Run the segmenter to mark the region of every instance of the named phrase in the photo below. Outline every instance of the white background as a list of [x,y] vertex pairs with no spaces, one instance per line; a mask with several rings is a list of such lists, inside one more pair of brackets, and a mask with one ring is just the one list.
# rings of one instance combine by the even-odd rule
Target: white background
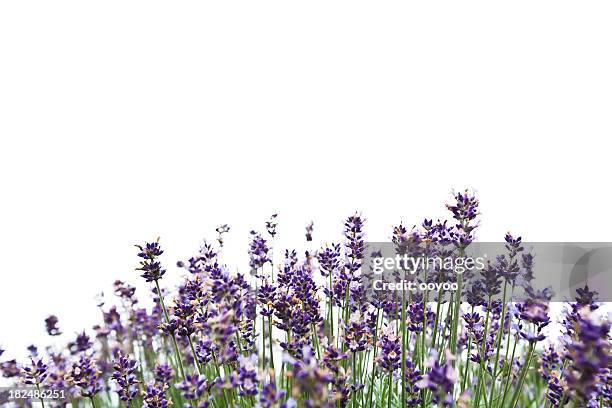
[[612,100],[612,5],[609,1],[421,2],[215,2],[106,1],[102,2],[0,2],[0,344],[8,350],[5,356],[24,356],[26,344],[45,345],[43,318],[55,312],[68,338],[99,319],[93,296],[102,289],[109,292],[114,278],[138,284],[141,298],[144,286],[134,269],[136,261],[134,244],[161,236],[170,285],[179,279],[175,261],[195,253],[203,237],[214,238],[214,228],[221,223],[231,224],[226,260],[235,270],[247,271],[248,230],[261,229],[270,213],[279,212],[279,247],[302,247],[303,226],[315,219],[315,242],[340,240],[342,219],[357,210],[367,216],[370,240],[388,239],[393,223],[418,223],[424,217],[442,217],[452,189],[474,188],[481,198],[482,222],[479,239],[501,239],[508,229],[531,241],[610,241],[610,147]]

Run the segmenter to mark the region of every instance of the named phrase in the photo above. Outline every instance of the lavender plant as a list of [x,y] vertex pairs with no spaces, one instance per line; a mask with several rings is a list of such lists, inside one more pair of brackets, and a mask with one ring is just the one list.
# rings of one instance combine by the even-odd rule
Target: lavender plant
[[[359,213],[345,219],[341,242],[324,245],[314,253],[287,249],[281,260],[273,256],[278,220],[276,213],[263,226],[269,238],[253,230],[250,237],[248,273],[230,272],[220,254],[230,228],[225,224],[216,229],[216,245],[205,243],[197,255],[177,264],[188,275],[174,291],[161,286],[167,272],[163,265],[163,249],[158,241],[138,245],[139,273],[152,289],[143,295],[151,300],[152,307],[141,307],[135,288],[120,280],[113,283],[118,305],[107,306],[100,301],[103,319],[58,350],[51,347],[40,353],[34,346],[30,363],[1,360],[0,371],[9,384],[16,381],[42,389],[65,389],[67,399],[40,402],[52,407],[224,407],[486,407],[612,407],[612,359],[610,353],[610,321],[598,314],[597,294],[586,287],[579,290],[576,300],[569,302],[561,320],[564,334],[561,340],[547,337],[546,330],[554,316],[549,315],[550,292],[530,287],[535,256],[524,251],[521,238],[507,233],[504,238],[506,253],[490,261],[469,286],[461,275],[451,276],[441,268],[423,276],[425,284],[453,280],[459,291],[449,299],[426,292],[415,294],[404,291],[367,296],[362,266],[368,249],[365,241],[366,221]],[[446,207],[452,216],[449,221],[425,219],[419,227],[395,226],[390,234],[398,253],[428,253],[443,250],[465,252],[474,241],[479,222],[479,200],[468,191],[457,193]],[[63,336],[56,315],[45,318],[46,333],[54,337]],[[517,285],[524,285],[531,296],[520,303],[510,297]],[[313,222],[306,226],[305,241],[313,240]],[[17,406],[29,406],[36,401],[21,400]]]

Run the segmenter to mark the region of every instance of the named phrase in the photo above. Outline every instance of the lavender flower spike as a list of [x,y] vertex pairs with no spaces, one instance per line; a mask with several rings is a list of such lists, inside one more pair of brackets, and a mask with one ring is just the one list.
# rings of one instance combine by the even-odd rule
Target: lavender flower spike
[[47,371],[47,365],[43,363],[41,359],[37,360],[31,359],[31,366],[24,367],[22,370],[22,378],[24,383],[28,385],[36,385],[38,386],[44,381],[48,374]]
[[47,332],[50,336],[57,336],[61,334],[61,330],[57,327],[58,319],[55,315],[51,315],[45,319],[46,330]]
[[120,351],[114,362],[114,371],[111,378],[116,381],[118,388],[116,391],[120,399],[121,400],[127,403],[128,407],[131,406],[131,402],[138,395],[138,384],[139,382],[136,378],[135,374],[137,367],[137,362],[125,356]]
[[161,248],[158,242],[153,242],[151,243],[147,243],[143,246],[137,244],[136,246],[140,251],[137,256],[143,259],[140,263],[140,267],[136,269],[143,272],[141,276],[148,282],[158,281],[167,272],[162,268],[160,262],[156,259],[164,252]]

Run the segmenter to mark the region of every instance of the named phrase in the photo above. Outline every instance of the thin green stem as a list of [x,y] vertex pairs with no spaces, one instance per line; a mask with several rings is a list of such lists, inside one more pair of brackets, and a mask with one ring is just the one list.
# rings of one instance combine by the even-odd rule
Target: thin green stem
[[[402,404],[407,400],[405,395],[406,391],[406,383],[405,385],[406,377],[405,373],[406,367],[406,354],[407,350],[406,335],[406,295],[405,290],[402,283],[402,310],[401,333],[402,344],[401,373],[401,384],[402,388],[401,392]],[[405,272],[404,277],[405,279]]]
[[515,338],[512,354],[508,368],[508,374],[506,380],[506,384],[504,388],[501,405],[499,406],[503,407],[505,403],[506,398],[509,388],[512,383],[512,368],[514,360],[516,349],[518,342],[518,338]]
[[376,369],[376,360],[378,348],[378,331],[380,316],[380,308],[377,309],[376,325],[376,329],[374,333],[374,348],[372,366],[371,378],[370,385],[368,393],[368,407],[371,407],[372,403],[372,399],[374,384]]
[[520,398],[520,393],[523,392],[522,387],[531,363],[531,359],[535,348],[534,343],[531,343],[530,346],[527,359],[522,369],[521,375],[518,386],[511,401],[513,401],[511,405],[514,408],[516,407]]
[[508,281],[504,280],[503,296],[501,317],[499,330],[495,342],[496,352],[496,356],[493,368],[491,387],[489,398],[489,406],[493,405],[492,404],[493,398],[496,386],[496,381],[501,345],[501,341],[503,336],[505,319],[506,309],[506,305],[507,289]]
[[274,365],[273,346],[273,332],[272,315],[271,315],[269,316],[268,317],[268,326],[269,344],[270,364],[270,368],[274,369]]
[[392,395],[392,381],[393,377],[392,372],[391,370],[389,373],[388,383],[387,402],[387,407],[389,408],[391,407]]
[[[181,375],[185,381],[186,377],[183,365],[180,351],[174,333],[172,335],[172,340],[176,358],[179,368]],[[165,319],[167,324],[170,324],[170,320],[169,315],[166,308],[161,290],[158,280],[154,280],[156,287],[158,296],[160,300],[160,303],[162,307]]]
[[195,365],[199,375],[203,374],[202,373],[202,372],[198,358],[196,353],[195,348],[192,341],[191,336],[187,336],[192,354],[194,359]]
[[265,326],[265,318],[262,314],[261,318],[262,338],[262,368],[266,369],[265,368],[266,360],[266,337],[264,332]]
[[489,319],[490,313],[491,301],[491,297],[489,294],[487,305],[487,310],[485,320],[484,330],[481,350],[480,357],[480,370],[476,392],[475,402],[475,406],[478,408],[481,396],[481,391],[484,386],[484,378],[486,370],[484,366],[484,355],[488,332]]
[[46,408],[45,407],[44,401],[41,395],[40,388],[38,381],[36,382],[36,386],[38,393],[38,394],[40,397],[39,399],[41,403],[42,408]]

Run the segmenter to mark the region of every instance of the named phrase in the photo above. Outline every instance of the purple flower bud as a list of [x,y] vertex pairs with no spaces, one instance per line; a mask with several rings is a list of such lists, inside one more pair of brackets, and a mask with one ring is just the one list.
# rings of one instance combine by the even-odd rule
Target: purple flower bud
[[312,221],[306,226],[305,231],[305,237],[307,242],[311,242],[313,238],[312,236],[314,227],[314,222]]
[[21,372],[17,364],[16,360],[12,359],[14,360],[3,361],[5,362],[0,363],[0,371],[2,371],[3,377],[8,378],[10,378],[18,376]]
[[217,236],[217,242],[219,243],[219,247],[223,247],[224,243],[223,235],[228,232],[230,231],[230,229],[229,225],[225,224],[222,225],[216,228]]
[[52,336],[57,336],[61,334],[61,330],[57,327],[58,319],[55,315],[51,315],[45,319],[46,330],[49,335]]
[[38,355],[38,349],[35,345],[31,345],[27,347],[27,349],[29,353],[30,357],[37,357]]
[[274,238],[276,234],[276,229],[278,224],[276,220],[278,214],[273,214],[270,218],[265,224],[267,230],[271,237]]
[[152,260],[160,256],[164,252],[161,248],[158,242],[154,242],[150,243],[146,243],[144,247],[139,245],[136,246],[142,251],[138,253],[138,257],[148,260]]
[[91,341],[89,336],[83,331],[77,335],[76,341],[69,343],[69,348],[72,354],[76,354],[80,352],[84,352],[89,350],[93,345]]
[[39,385],[46,379],[48,374],[47,371],[48,368],[46,364],[43,363],[41,359],[37,360],[31,359],[31,365],[23,368],[21,372],[22,374],[22,378],[24,383],[30,385]]

